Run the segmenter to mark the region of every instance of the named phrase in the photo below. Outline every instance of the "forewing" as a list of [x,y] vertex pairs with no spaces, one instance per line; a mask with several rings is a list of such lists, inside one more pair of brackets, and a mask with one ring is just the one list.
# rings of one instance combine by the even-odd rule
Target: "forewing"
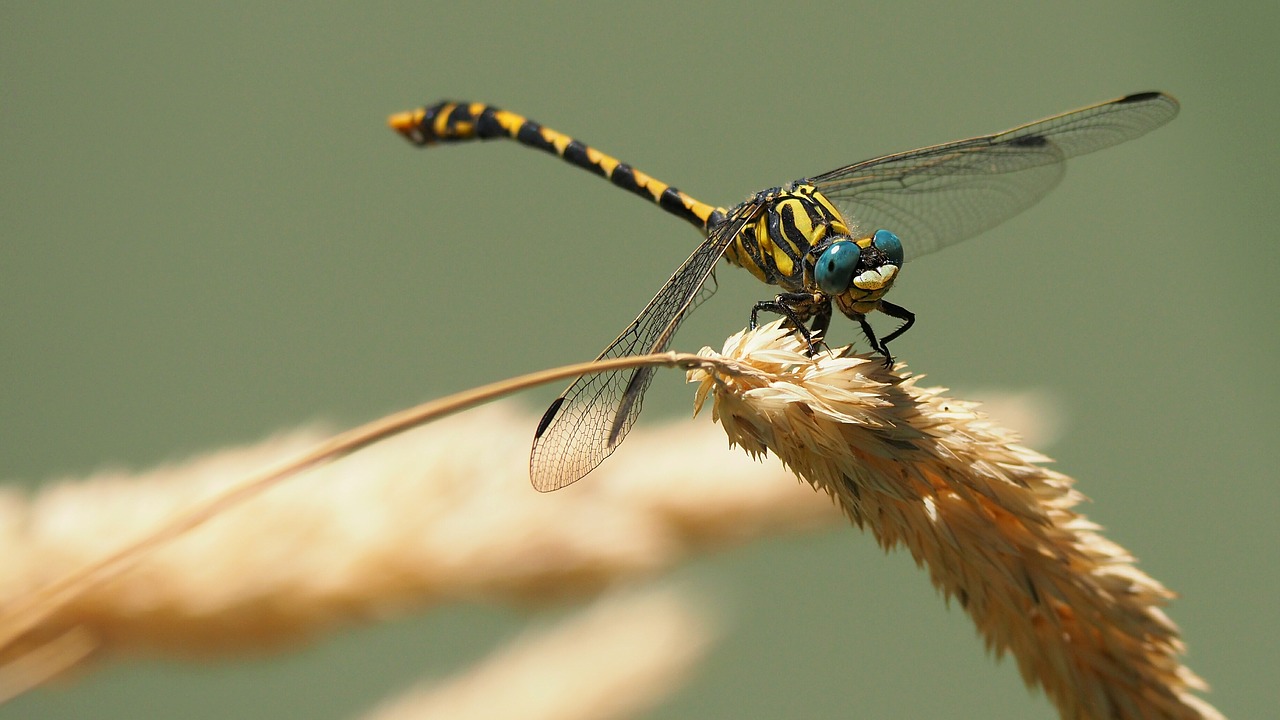
[[884,227],[900,235],[909,260],[976,235],[999,224],[1034,204],[1062,180],[1065,159],[1099,150],[1138,137],[1170,121],[1178,113],[1178,101],[1160,93],[1140,93],[1058,115],[998,133],[876,158],[832,171],[811,179],[815,186],[834,203],[851,225],[864,235]]
[[[537,428],[530,459],[530,475],[533,486],[543,492],[555,490],[577,481],[601,463],[620,444],[640,413],[643,396],[656,371],[654,366],[582,375],[548,408]],[[704,286],[715,265],[740,229],[758,210],[758,204],[746,203],[733,211],[675,272],[629,327],[602,352],[597,360],[664,351],[689,311],[714,290]]]

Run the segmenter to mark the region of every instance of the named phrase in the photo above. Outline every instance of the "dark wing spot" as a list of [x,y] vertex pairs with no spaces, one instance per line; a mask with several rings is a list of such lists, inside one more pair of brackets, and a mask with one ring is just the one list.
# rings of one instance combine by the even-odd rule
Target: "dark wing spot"
[[1030,135],[1013,139],[1009,144],[1018,147],[1042,147],[1048,145],[1048,140],[1042,135]]
[[1141,102],[1155,98],[1161,95],[1161,93],[1157,91],[1147,91],[1128,95],[1116,101],[1117,104],[1126,103]]
[[565,400],[564,395],[555,399],[545,412],[538,424],[535,434],[535,440],[541,437],[556,415]]

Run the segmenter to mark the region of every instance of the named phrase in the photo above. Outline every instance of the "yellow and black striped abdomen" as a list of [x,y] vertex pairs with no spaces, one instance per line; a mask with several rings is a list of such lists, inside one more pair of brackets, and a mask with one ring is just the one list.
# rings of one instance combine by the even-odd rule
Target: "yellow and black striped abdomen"
[[742,228],[724,254],[727,260],[746,269],[760,280],[792,292],[812,291],[813,287],[811,249],[826,238],[849,234],[849,229],[837,209],[810,184],[800,183],[788,188],[776,188],[765,193],[764,207],[756,219]]
[[609,180],[612,184],[642,197],[697,227],[704,232],[724,219],[724,210],[704,203],[636,169],[569,136],[541,125],[518,114],[481,103],[467,103],[446,101],[390,117],[390,125],[415,145],[422,146],[444,143],[505,138],[555,155],[572,164]]

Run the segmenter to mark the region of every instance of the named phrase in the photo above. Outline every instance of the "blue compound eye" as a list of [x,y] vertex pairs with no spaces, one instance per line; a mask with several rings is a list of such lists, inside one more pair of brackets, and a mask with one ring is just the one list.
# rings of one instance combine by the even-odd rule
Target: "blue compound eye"
[[857,267],[861,250],[854,241],[840,240],[833,243],[822,253],[815,267],[815,278],[821,290],[829,295],[839,295],[849,289],[855,271]]
[[881,229],[875,232],[873,239],[873,244],[887,255],[891,263],[900,266],[904,263],[904,252],[900,239],[893,233],[887,230]]

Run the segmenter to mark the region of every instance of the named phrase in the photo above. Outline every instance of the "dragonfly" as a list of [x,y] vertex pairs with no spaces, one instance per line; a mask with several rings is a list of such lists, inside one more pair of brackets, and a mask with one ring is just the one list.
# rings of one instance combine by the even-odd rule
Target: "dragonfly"
[[[1162,92],[1141,92],[1067,112],[999,132],[877,157],[757,192],[730,209],[706,204],[580,141],[512,112],[482,103],[445,101],[390,116],[390,126],[419,147],[478,140],[507,139],[557,156],[655,204],[698,228],[705,238],[637,316],[596,359],[664,352],[687,314],[714,289],[707,284],[721,258],[780,290],[773,298],[755,303],[750,314],[753,329],[761,312],[778,313],[806,340],[812,353],[824,337],[835,308],[859,325],[873,350],[893,364],[888,345],[914,325],[914,313],[885,299],[906,261],[968,239],[1007,220],[1040,200],[1062,180],[1066,160],[1137,138],[1175,118],[1179,102]],[[530,478],[535,489],[547,493],[578,481],[611,455],[634,425],[656,368],[647,367],[580,376],[550,405],[537,426],[530,461]],[[876,311],[901,321],[895,329],[879,339],[866,317]]]

